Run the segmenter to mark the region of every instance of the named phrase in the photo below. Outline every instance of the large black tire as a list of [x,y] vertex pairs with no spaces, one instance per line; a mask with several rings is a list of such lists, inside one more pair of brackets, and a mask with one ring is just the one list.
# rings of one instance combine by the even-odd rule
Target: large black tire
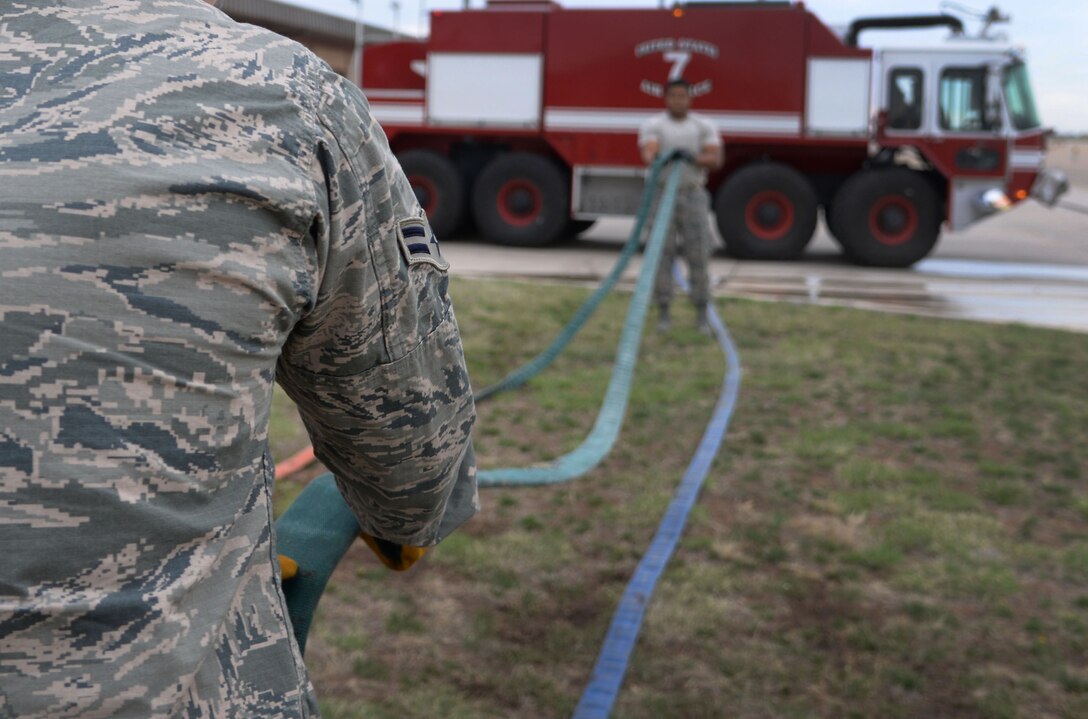
[[432,230],[437,237],[444,239],[451,237],[461,226],[465,217],[465,197],[462,179],[456,168],[450,160],[437,152],[426,150],[411,150],[398,155],[399,162],[428,218]]
[[480,173],[473,187],[472,207],[479,231],[488,240],[504,245],[534,247],[549,245],[563,237],[569,218],[569,188],[563,173],[557,165],[545,157],[527,152],[513,152],[496,156]]
[[818,201],[814,190],[806,178],[794,169],[778,163],[761,163],[746,166],[729,177],[718,190],[714,205],[718,226],[728,254],[739,258],[761,260],[789,260],[798,257],[812,239],[818,216]]
[[862,171],[849,178],[837,194],[832,209],[832,225],[847,256],[857,264],[886,267],[907,267],[925,257],[937,242],[941,217],[939,198],[930,183],[920,173],[904,168],[882,168]]

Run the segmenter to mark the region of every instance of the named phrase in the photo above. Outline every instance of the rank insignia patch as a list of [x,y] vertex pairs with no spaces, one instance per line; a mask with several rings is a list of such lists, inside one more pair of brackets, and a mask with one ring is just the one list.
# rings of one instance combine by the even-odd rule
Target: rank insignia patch
[[448,269],[449,263],[442,257],[438,241],[433,234],[425,220],[421,218],[411,218],[401,221],[398,225],[398,238],[403,255],[410,266],[415,264],[424,263],[431,264],[443,271]]

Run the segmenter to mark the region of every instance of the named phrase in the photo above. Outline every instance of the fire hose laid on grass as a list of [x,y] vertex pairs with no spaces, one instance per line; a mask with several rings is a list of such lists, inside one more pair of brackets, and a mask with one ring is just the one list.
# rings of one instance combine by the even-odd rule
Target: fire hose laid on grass
[[[595,423],[589,434],[579,447],[543,466],[501,468],[478,471],[478,485],[483,486],[532,486],[565,482],[584,474],[599,464],[612,448],[619,433],[630,394],[641,336],[650,302],[657,267],[672,224],[672,216],[682,168],[678,161],[673,166],[662,193],[651,234],[644,252],[642,267],[631,299],[617,351],[611,378]],[[647,193],[654,191],[654,184],[648,182]]]

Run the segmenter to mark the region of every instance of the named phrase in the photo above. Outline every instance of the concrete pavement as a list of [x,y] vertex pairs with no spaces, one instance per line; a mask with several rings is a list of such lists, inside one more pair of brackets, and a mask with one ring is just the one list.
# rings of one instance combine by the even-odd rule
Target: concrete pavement
[[[822,224],[803,260],[787,263],[737,261],[718,254],[711,261],[711,281],[715,295],[759,298],[816,304],[843,305],[881,311],[997,322],[1016,322],[1088,333],[1088,214],[1060,207],[1051,209],[1029,203],[956,234],[945,234],[931,257],[906,270],[861,268],[846,263]],[[443,253],[450,259],[454,274],[469,277],[532,278],[597,283],[610,271],[633,223],[629,218],[604,218],[574,243],[543,249],[509,248],[462,239],[443,242]],[[1088,208],[1088,190],[1074,189],[1063,199],[1071,205]],[[620,283],[632,285],[642,264],[636,255]]]

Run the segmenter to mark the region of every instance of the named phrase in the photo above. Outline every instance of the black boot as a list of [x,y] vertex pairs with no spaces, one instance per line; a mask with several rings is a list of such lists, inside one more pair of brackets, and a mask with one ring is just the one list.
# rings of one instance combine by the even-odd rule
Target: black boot
[[708,309],[706,304],[696,306],[696,321],[695,319],[696,329],[702,334],[707,335],[711,335],[711,329],[708,320]]
[[657,331],[660,333],[665,333],[669,331],[671,326],[671,321],[669,309],[669,305],[665,304],[661,304],[659,307],[659,311],[657,327]]

